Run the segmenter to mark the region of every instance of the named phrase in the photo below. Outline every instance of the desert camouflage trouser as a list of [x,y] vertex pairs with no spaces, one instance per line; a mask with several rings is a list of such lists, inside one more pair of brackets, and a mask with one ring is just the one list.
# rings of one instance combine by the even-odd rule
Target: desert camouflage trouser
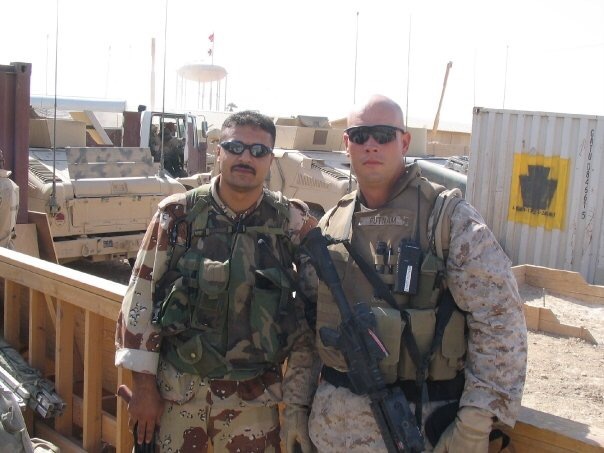
[[210,443],[214,452],[255,452],[280,453],[280,437],[279,416],[277,403],[280,399],[281,376],[277,371],[268,371],[261,377],[245,381],[210,380],[197,378],[194,382],[193,397],[182,404],[167,401],[157,438],[157,442],[160,452],[206,452]]
[[[309,433],[312,441],[320,452],[342,453],[346,452],[365,453],[379,453],[387,451],[385,444],[370,407],[370,401],[368,397],[355,394],[345,387],[336,387],[323,380],[319,385],[313,401],[309,422]],[[442,401],[427,402],[423,408],[423,422],[435,409],[447,403]],[[434,449],[426,438],[424,452],[430,452]],[[412,402],[410,406],[412,413],[416,409]]]

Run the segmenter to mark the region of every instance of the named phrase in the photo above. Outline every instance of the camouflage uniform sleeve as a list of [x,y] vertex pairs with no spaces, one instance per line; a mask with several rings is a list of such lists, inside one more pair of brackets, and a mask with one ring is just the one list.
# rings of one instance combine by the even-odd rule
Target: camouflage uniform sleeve
[[151,323],[151,319],[153,308],[153,293],[156,281],[168,270],[168,233],[171,229],[175,219],[184,213],[185,201],[184,194],[177,194],[164,199],[159,205],[158,209],[149,225],[140,247],[127,290],[118,318],[116,330],[116,346],[115,365],[120,366],[138,372],[156,374],[159,357],[160,341],[160,329]]
[[458,307],[467,313],[466,317],[469,330],[465,375],[466,381],[460,405],[480,407],[491,412],[507,425],[513,426],[519,413],[526,373],[527,347],[526,325],[516,281],[511,269],[511,262],[478,212],[466,202],[461,202],[455,209],[451,218],[450,246],[447,264],[447,281]]
[[[283,390],[283,401],[287,404],[296,404],[309,407],[316,388],[320,364],[314,341],[315,335],[310,325],[312,321],[312,313],[316,312],[317,280],[316,273],[307,256],[299,253],[295,256],[298,279],[298,283],[307,300],[306,303],[298,294],[294,302],[300,328],[294,333],[296,337],[288,357],[287,368],[282,384]],[[299,245],[305,234],[317,224],[316,219],[309,215],[307,206],[295,199],[290,205],[290,236],[295,245]]]

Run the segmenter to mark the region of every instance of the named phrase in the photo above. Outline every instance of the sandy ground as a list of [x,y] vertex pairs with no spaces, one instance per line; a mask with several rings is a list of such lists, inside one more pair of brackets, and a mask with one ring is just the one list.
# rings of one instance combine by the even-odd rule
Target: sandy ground
[[519,291],[526,304],[550,308],[561,323],[588,329],[598,344],[594,345],[577,338],[567,338],[536,332],[529,332],[528,345],[528,365],[526,385],[522,402],[524,406],[604,429],[604,305],[589,304],[570,297],[544,293],[543,289],[520,284]]
[[[550,308],[561,323],[576,326],[582,326],[588,329],[598,344],[594,345],[577,338],[566,338],[538,332],[529,332],[528,341],[528,362],[527,377],[523,400],[524,406],[604,429],[604,305],[590,304],[569,297],[549,294],[542,289],[523,284],[519,288],[521,296],[526,304]],[[95,263],[80,261],[67,266],[127,285],[130,275],[130,267],[127,261],[115,261]]]

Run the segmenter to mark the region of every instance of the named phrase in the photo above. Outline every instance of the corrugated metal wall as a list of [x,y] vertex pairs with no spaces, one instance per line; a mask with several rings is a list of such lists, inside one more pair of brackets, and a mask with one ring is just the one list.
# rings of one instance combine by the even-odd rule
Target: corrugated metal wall
[[481,213],[507,253],[515,264],[530,264],[575,271],[582,274],[588,283],[604,285],[604,117],[475,108],[473,120],[470,164],[466,197]]

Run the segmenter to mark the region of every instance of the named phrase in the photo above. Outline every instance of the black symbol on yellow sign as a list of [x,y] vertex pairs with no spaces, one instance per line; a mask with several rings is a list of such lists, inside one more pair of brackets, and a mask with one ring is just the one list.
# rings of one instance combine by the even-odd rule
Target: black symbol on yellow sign
[[528,165],[528,175],[519,175],[520,185],[523,206],[535,210],[547,210],[551,203],[557,187],[557,179],[548,179],[550,171],[549,167],[537,165]]
[[515,154],[513,165],[508,214],[509,221],[527,224],[532,226],[543,227],[548,230],[555,229],[562,229],[565,221],[566,200],[569,175],[570,160],[556,156],[531,155],[527,154]]

